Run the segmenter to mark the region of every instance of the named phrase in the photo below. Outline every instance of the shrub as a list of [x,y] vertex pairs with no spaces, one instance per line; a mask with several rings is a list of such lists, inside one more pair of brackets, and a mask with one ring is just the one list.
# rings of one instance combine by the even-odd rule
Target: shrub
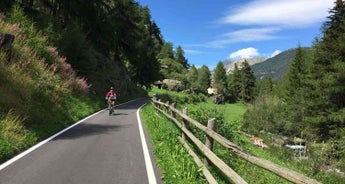
[[284,118],[285,105],[278,97],[272,96],[266,95],[268,96],[261,96],[256,99],[253,105],[249,107],[249,108],[244,115],[244,121],[243,128],[247,130],[250,134],[258,134],[258,131],[263,130],[273,133],[284,133],[286,124],[288,124]]

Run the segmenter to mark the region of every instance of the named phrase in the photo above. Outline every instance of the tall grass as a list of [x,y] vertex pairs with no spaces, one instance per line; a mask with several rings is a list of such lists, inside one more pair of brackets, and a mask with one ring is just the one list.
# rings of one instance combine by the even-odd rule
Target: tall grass
[[197,184],[208,183],[203,177],[200,167],[199,169],[177,138],[179,136],[181,136],[178,130],[166,117],[158,115],[152,105],[148,105],[143,108],[142,113],[146,128],[148,129],[153,146],[153,150],[156,157],[156,162],[160,168],[162,173],[161,177],[166,184]]
[[0,117],[0,162],[11,157],[14,154],[31,145],[36,142],[37,139],[34,133],[29,131],[25,129],[24,124],[25,118],[19,116],[15,114],[14,113],[13,111],[9,111],[7,114]]
[[14,8],[13,12],[10,17],[5,18],[0,16],[0,33],[5,33],[14,35],[15,39],[13,44],[11,61],[6,60],[5,53],[0,52],[0,141],[0,162],[4,161],[10,157],[58,131],[79,119],[101,108],[100,104],[92,99],[88,93],[90,86],[85,78],[77,76],[74,70],[65,58],[61,57],[55,48],[48,46],[46,38],[39,33],[35,28],[34,24],[25,17],[20,8]]

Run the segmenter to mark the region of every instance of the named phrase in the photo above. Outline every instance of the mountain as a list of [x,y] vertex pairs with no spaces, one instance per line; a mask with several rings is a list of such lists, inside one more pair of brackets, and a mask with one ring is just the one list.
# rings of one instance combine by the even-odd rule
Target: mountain
[[240,68],[242,64],[245,60],[250,64],[248,65],[254,65],[265,61],[268,58],[260,57],[256,57],[254,58],[244,59],[244,58],[237,60],[233,61],[235,60],[227,60],[223,61],[223,63],[227,73],[231,73],[234,69],[236,63],[239,69]]
[[[294,48],[282,52],[279,54],[273,57],[268,59],[263,62],[252,65],[251,67],[254,72],[254,74],[257,79],[261,79],[265,77],[270,77],[273,79],[278,80],[282,79],[285,74],[287,71],[290,63],[291,63],[295,56],[296,52],[296,48]],[[307,47],[303,47],[307,52],[311,49]]]
[[[240,59],[235,61],[231,60],[227,60],[223,61],[223,63],[227,73],[231,73],[233,70],[236,63],[239,68],[240,68],[242,62],[247,61],[251,67],[253,71],[255,76],[257,79],[261,79],[265,77],[270,77],[275,80],[279,80],[283,78],[283,77],[287,71],[290,63],[291,63],[295,56],[296,52],[296,48],[291,48],[293,49],[286,50],[275,56],[270,58],[259,57],[255,58],[244,59]],[[308,47],[303,47],[303,49],[305,49],[307,53],[311,49]]]

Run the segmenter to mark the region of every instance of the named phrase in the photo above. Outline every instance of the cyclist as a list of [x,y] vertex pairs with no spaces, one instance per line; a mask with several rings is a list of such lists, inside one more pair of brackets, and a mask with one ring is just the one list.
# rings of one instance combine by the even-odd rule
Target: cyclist
[[107,100],[108,104],[108,105],[109,110],[111,106],[114,106],[116,98],[117,98],[117,94],[112,86],[110,89],[106,94],[105,99]]

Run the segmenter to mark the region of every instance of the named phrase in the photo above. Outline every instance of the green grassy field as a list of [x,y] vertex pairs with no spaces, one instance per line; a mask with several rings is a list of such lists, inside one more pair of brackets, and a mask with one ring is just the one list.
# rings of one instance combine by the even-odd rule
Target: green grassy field
[[[271,161],[272,162],[300,173],[315,179],[323,183],[345,183],[345,180],[331,173],[318,172],[312,165],[312,161],[306,160],[295,160],[291,159],[291,155],[286,149],[272,146],[265,150],[252,146],[248,138],[242,131],[243,115],[248,107],[240,103],[215,105],[209,97],[199,101],[191,101],[194,103],[188,103],[188,98],[196,98],[190,95],[153,88],[149,93],[149,96],[165,94],[161,96],[170,100],[177,100],[177,108],[181,110],[182,108],[187,107],[189,116],[201,123],[205,125],[208,119],[216,118],[218,122],[216,131],[228,139],[254,155]],[[144,121],[149,130],[154,147],[156,153],[166,153],[156,155],[158,159],[158,164],[163,171],[166,182],[174,183],[168,176],[171,172],[175,176],[179,176],[181,183],[186,178],[185,171],[188,176],[199,177],[202,175],[199,169],[190,170],[186,167],[181,167],[182,162],[175,158],[185,157],[186,152],[182,151],[176,152],[172,155],[169,150],[161,150],[164,144],[168,144],[176,149],[183,149],[181,143],[178,142],[176,137],[180,135],[176,127],[167,119],[161,114],[155,111],[150,104],[143,111],[144,117]],[[237,155],[225,149],[218,144],[215,144],[215,153],[249,183],[290,183],[290,182],[276,175],[254,165],[237,157]],[[212,173],[216,178],[219,183],[229,183],[230,181],[216,168],[210,168]],[[162,129],[152,126],[153,122],[157,122],[157,118],[159,123],[169,127],[170,128]],[[201,132],[198,132],[193,129],[193,133],[197,135],[202,142],[204,139]],[[173,136],[168,136],[166,140],[162,140],[162,135],[171,135],[170,131],[174,131]],[[202,176],[201,180],[193,183],[201,183],[205,182]],[[148,113],[152,115],[144,115]],[[203,157],[200,153],[199,157]],[[165,167],[161,167],[163,164]]]

